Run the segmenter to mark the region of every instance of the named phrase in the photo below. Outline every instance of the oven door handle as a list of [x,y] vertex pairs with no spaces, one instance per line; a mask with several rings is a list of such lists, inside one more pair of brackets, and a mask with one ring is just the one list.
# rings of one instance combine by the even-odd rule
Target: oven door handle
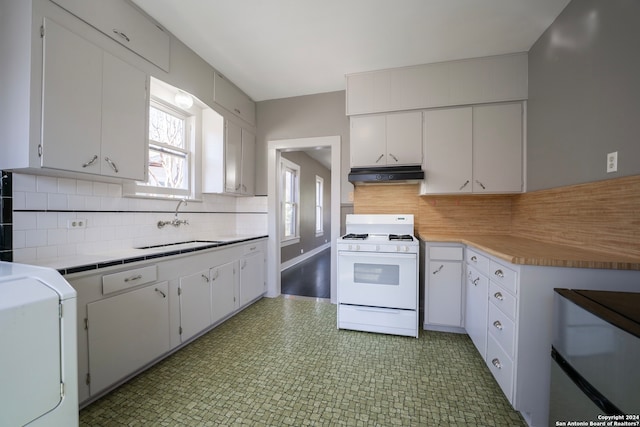
[[361,251],[357,252],[345,251],[339,251],[338,255],[339,257],[358,258],[369,258],[400,259],[417,259],[417,254],[413,253],[405,253],[385,252],[381,253],[375,252],[365,252]]

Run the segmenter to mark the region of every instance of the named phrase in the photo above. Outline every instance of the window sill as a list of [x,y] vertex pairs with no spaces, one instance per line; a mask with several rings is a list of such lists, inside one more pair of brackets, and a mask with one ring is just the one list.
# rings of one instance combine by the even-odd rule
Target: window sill
[[280,246],[283,247],[299,243],[300,241],[300,237],[294,237],[296,238],[291,238],[286,240],[282,240]]

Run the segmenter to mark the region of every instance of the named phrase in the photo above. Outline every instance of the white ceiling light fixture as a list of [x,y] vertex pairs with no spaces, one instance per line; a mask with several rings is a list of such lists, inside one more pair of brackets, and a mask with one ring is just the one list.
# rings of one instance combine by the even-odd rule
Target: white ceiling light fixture
[[174,100],[177,106],[184,109],[188,109],[192,107],[193,103],[193,97],[185,92],[180,91],[175,95]]

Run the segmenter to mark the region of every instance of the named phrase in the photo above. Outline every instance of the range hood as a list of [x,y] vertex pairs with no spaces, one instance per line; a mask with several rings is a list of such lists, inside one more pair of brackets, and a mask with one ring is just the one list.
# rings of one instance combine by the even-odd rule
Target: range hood
[[348,176],[348,180],[353,184],[378,183],[392,183],[415,182],[424,179],[424,173],[419,166],[397,166],[395,167],[383,167],[361,168],[352,168]]

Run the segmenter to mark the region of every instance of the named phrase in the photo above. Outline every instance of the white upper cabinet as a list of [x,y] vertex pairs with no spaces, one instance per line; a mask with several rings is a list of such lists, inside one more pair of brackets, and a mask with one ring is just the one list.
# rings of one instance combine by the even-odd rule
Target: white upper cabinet
[[351,154],[351,166],[355,167],[415,165],[421,164],[422,158],[422,112],[409,112],[382,115],[358,116],[350,118],[351,128],[350,136]]
[[155,23],[135,8],[123,0],[52,0],[57,4],[94,27],[103,33],[165,71],[169,72],[170,56],[170,36]]
[[421,194],[492,193],[515,193],[523,191],[523,166],[522,103],[506,103],[467,107],[429,110],[425,112],[424,164],[425,177],[421,190]]
[[346,76],[346,107],[347,115],[365,114],[403,110],[518,100],[527,99],[528,86],[527,71],[528,61],[526,53],[504,55],[428,64],[416,66],[352,74]]
[[256,115],[255,110],[255,103],[245,94],[232,83],[223,76],[216,72],[214,76],[214,101],[221,106],[254,127]]
[[519,103],[473,106],[473,173],[474,177],[473,192],[522,192],[523,186],[522,105]]
[[424,111],[424,161],[423,168],[425,176],[422,193],[470,193],[472,189],[472,107],[467,107],[459,108],[443,109]]
[[145,176],[146,145],[147,77],[144,73],[99,48],[49,19],[44,20],[42,138],[42,167],[122,178],[143,180]]

